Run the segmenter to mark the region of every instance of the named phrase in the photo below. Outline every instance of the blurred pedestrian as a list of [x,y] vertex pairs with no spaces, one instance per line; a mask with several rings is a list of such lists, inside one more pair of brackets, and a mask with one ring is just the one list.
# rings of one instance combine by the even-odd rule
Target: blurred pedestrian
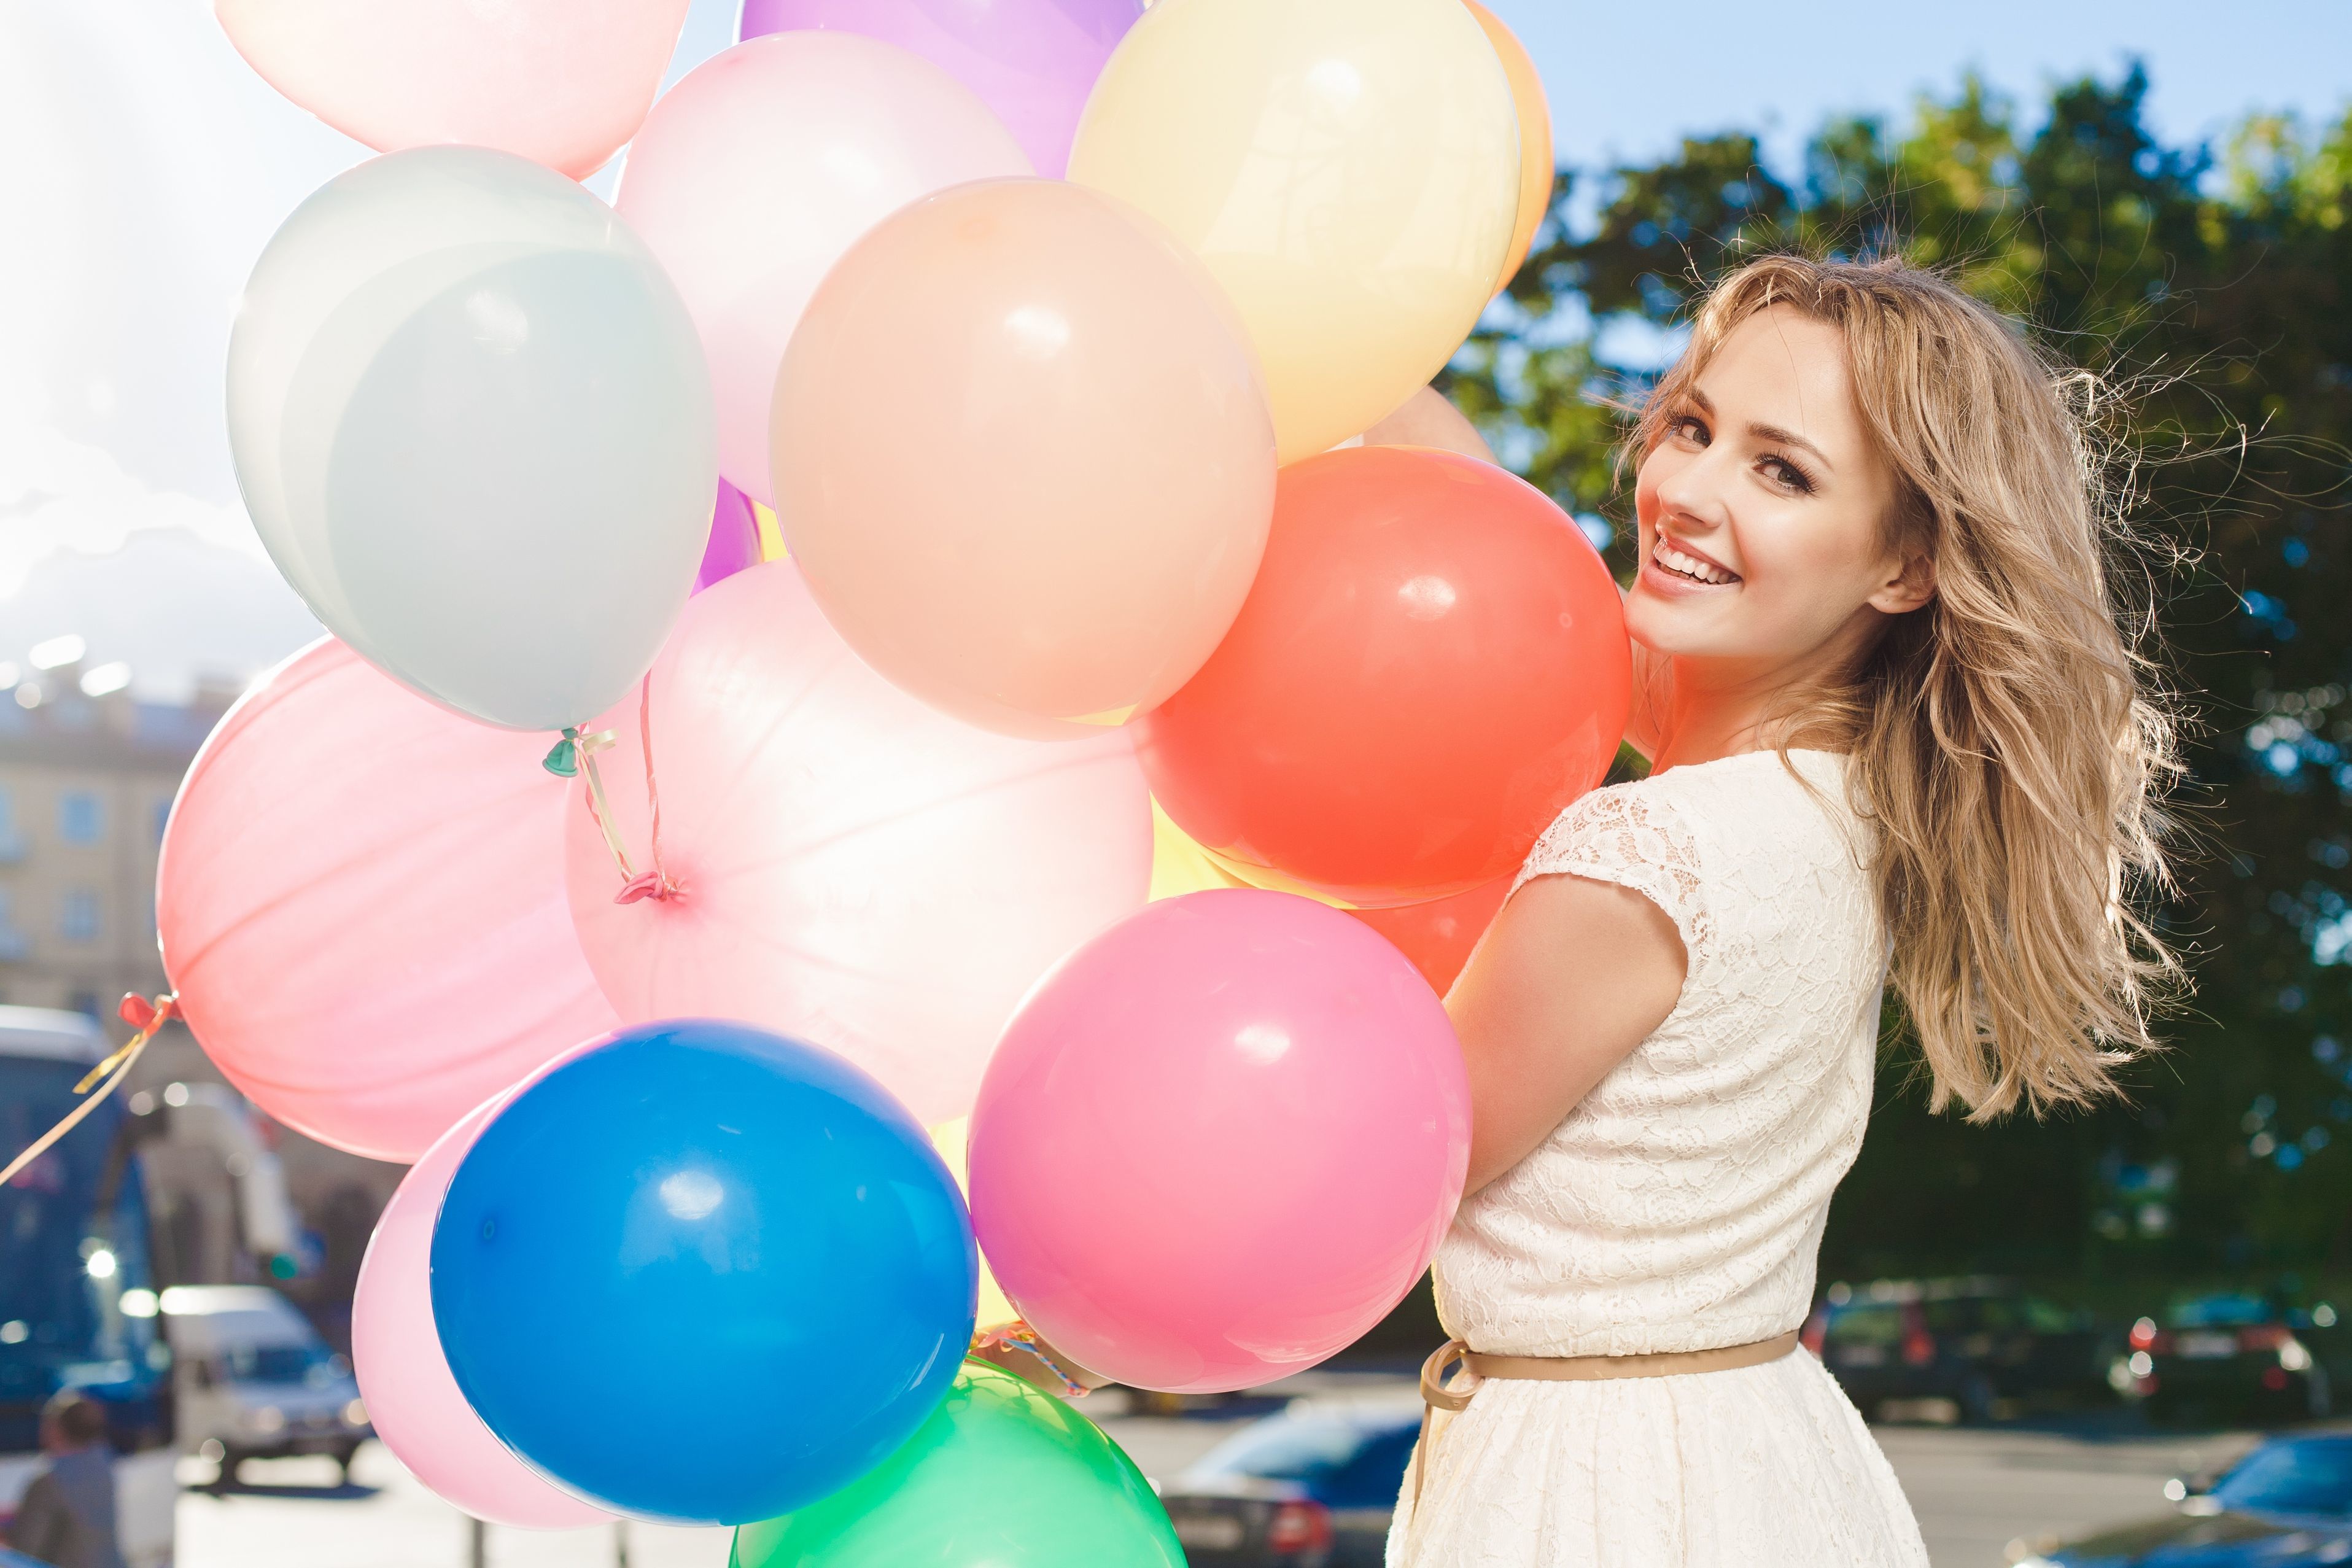
[[105,1415],[97,1402],[68,1390],[54,1397],[43,1410],[39,1439],[49,1464],[29,1483],[5,1536],[10,1547],[60,1568],[126,1568],[118,1541],[113,1455],[107,1442]]

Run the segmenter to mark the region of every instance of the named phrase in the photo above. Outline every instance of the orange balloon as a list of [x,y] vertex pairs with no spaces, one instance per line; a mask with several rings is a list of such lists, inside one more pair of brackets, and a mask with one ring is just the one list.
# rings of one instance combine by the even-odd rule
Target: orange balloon
[[902,207],[852,247],[814,294],[785,353],[771,415],[774,497],[784,542],[835,628],[882,676],[936,708],[981,727],[1039,739],[1097,734],[1171,696],[1210,656],[1243,603],[1265,546],[1275,488],[1276,442],[1262,379],[1238,321],[1202,264],[1150,220],[1102,193],[1058,182],[1014,178],[962,184]]
[[1537,230],[1549,209],[1557,173],[1548,99],[1535,64],[1515,34],[1478,0],[1464,1],[1486,34],[1506,69],[1518,121],[1520,144],[1519,191],[1516,220],[1506,262],[1497,279],[1497,291],[1507,285],[1529,254]]
[[1449,990],[1507,896],[1513,878],[1507,876],[1446,899],[1392,908],[1350,911],[1398,947],[1442,997]]
[[1462,892],[1514,871],[1557,813],[1601,779],[1614,756],[1630,706],[1630,652],[1616,584],[1589,541],[1550,499],[1504,469],[1429,448],[1357,447],[1330,452],[1282,469],[1272,535],[1249,599],[1216,652],[1185,688],[1139,723],[1137,745],[1155,797],[1181,830],[1253,883],[1274,874],[1361,908],[1408,904]]

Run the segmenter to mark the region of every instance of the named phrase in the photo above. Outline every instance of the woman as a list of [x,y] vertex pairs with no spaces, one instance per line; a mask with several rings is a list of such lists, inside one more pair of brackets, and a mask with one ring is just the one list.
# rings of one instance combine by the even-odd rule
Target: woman
[[1826,1371],[1796,1347],[1832,1192],[1857,1153],[1869,1110],[1883,991],[1890,980],[1934,1076],[1934,1099],[1982,1118],[2092,1100],[2147,1037],[2148,988],[2175,967],[2126,900],[2137,880],[2162,877],[2149,800],[2171,767],[2170,734],[2117,622],[2095,460],[2065,387],[2011,325],[1932,274],[1891,262],[1853,266],[1774,257],[1730,276],[1698,311],[1689,349],[1647,402],[1636,433],[1640,573],[1626,599],[1651,775],[1582,798],[1546,832],[1447,1003],[1469,1061],[1475,1122],[1467,1196],[1434,1267],[1442,1317],[1469,1352],[1422,1446],[1390,1537],[1391,1568],[1925,1564],[1919,1530],[1882,1454]]

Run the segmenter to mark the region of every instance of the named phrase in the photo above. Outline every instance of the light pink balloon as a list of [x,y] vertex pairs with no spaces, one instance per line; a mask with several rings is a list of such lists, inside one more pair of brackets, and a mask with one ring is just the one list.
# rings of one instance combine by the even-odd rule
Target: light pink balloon
[[280,1121],[333,1146],[378,1159],[412,1162],[470,1109],[563,1050],[616,1023],[581,953],[565,903],[562,839],[566,786],[540,766],[551,737],[494,729],[449,713],[380,673],[339,642],[324,640],[294,656],[234,707],[205,744],[182,785],[163,841],[156,915],[164,964],[191,1030],[227,1079]]
[[[929,1126],[967,1112],[998,1029],[1032,983],[1069,949],[1145,901],[1154,838],[1142,774],[1123,736],[1062,743],[1016,740],[966,727],[905,694],[860,662],[823,618],[795,567],[777,561],[746,569],[691,599],[652,674],[650,706],[660,807],[662,867],[682,892],[616,904],[621,878],[584,804],[575,805],[569,830],[572,914],[591,966],[625,1022],[701,1016],[751,1021],[833,1049],[873,1074]],[[650,835],[635,704],[604,719],[619,742],[600,756],[617,831],[638,873],[648,869]]]
[[503,1092],[475,1110],[441,1137],[404,1177],[378,1220],[357,1280],[351,1321],[353,1369],[376,1436],[431,1490],[471,1516],[499,1524],[557,1531],[602,1523],[614,1517],[557,1489],[522,1463],[494,1436],[464,1398],[438,1342],[431,1300],[429,1263],[434,1224],[450,1180],[478,1134],[509,1097]]
[[772,500],[768,416],[780,361],[812,292],[843,251],[890,212],[931,191],[978,179],[1032,172],[1020,146],[978,96],[930,61],[891,45],[847,32],[800,31],[759,37],[730,47],[697,68],[658,101],[630,147],[615,205],[677,281],[701,333],[714,384],[721,475],[763,502]]
[[680,35],[689,0],[215,0],[216,16],[240,55],[279,92],[328,124],[382,153],[446,142],[482,146],[520,154],[579,179],[603,165],[643,121]]
[[1402,952],[1351,915],[1293,895],[1249,889],[1202,891],[1153,904],[1076,951],[1024,1000],[991,1059],[969,1132],[971,1212],[980,1244],[1007,1296],[1044,1337],[1084,1366],[1133,1386],[1192,1393],[1248,1388],[1306,1368],[1346,1346],[1383,1317],[1422,1275],[1454,1215],[1465,1180],[1472,1120],[1461,1049],[1439,1000]]

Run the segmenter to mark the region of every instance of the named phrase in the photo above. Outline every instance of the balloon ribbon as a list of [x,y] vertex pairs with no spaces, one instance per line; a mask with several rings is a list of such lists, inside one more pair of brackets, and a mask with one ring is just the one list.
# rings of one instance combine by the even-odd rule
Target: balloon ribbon
[[1074,1399],[1083,1397],[1092,1390],[1056,1361],[1034,1331],[1024,1321],[1018,1320],[975,1333],[966,1359],[981,1359],[998,1364],[984,1352],[1015,1348],[1026,1353],[1061,1383],[1064,1397]]
[[73,1089],[76,1095],[85,1094],[103,1079],[102,1086],[0,1171],[0,1186],[4,1186],[73,1128],[119,1087],[144,1049],[164,1024],[180,1016],[175,994],[165,994],[150,1002],[134,994],[125,994],[118,1015],[136,1030],[131,1039],[95,1066]]
[[614,823],[596,754],[614,746],[617,740],[612,730],[588,731],[568,725],[541,763],[546,771],[567,779],[585,774],[589,809],[624,882],[614,901],[626,904],[647,899],[665,900],[680,896],[685,889],[667,875],[661,859],[661,808],[654,760],[650,714],[650,672],[641,683],[640,728],[651,820],[652,870],[643,874],[636,872]]

